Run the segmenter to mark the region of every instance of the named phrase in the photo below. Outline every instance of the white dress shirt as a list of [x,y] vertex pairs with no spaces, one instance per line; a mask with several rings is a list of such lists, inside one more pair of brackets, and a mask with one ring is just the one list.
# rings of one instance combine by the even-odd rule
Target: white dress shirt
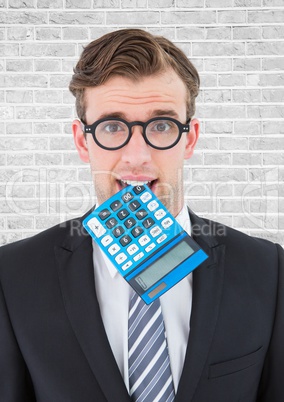
[[[129,391],[128,372],[128,319],[129,301],[132,290],[130,286],[123,278],[112,264],[100,249],[97,244],[93,241],[93,256],[95,279],[95,286],[102,318],[107,336],[113,353],[127,388]],[[183,367],[190,328],[189,329],[192,300],[192,274],[189,275],[160,297],[161,304],[167,337],[168,346],[175,391],[177,389]],[[191,232],[191,227],[189,215],[185,205],[176,218],[180,224],[189,235]]]

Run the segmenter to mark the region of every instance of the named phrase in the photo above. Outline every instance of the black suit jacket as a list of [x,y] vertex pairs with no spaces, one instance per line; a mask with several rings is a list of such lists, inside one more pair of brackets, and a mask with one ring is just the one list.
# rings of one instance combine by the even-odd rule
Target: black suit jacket
[[[1,284],[0,305],[0,402],[6,402],[130,402],[129,396],[112,353],[104,328],[95,291],[91,239],[82,228],[81,221],[74,220],[48,230],[32,238],[2,247],[0,251],[1,264],[0,273]],[[175,401],[180,402],[284,402],[284,261],[282,248],[267,241],[253,238],[229,228],[202,219],[191,213],[193,237],[210,257],[193,272],[193,301],[190,322],[190,333],[184,366]]]

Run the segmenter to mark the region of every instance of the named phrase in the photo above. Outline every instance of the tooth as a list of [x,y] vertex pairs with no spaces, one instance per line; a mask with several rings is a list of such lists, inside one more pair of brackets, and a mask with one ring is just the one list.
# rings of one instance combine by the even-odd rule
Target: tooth
[[150,183],[150,181],[142,181],[126,180],[121,180],[123,183],[134,186],[146,184]]

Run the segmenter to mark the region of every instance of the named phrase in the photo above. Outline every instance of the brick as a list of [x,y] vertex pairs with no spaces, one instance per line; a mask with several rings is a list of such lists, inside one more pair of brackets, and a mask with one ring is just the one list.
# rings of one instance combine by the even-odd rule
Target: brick
[[146,8],[147,6],[147,1],[149,0],[121,0],[121,7],[122,9],[127,8],[133,8],[137,9],[142,8]]
[[7,90],[6,95],[6,101],[9,103],[32,103],[33,101],[33,92],[30,90]]
[[[274,24],[279,23],[283,23],[284,17],[284,12],[283,8],[278,10],[270,10],[252,11],[248,11],[248,22],[249,24],[254,23],[270,23]],[[282,1],[282,5],[283,7],[283,3]]]
[[249,141],[249,149],[256,150],[265,150],[263,151],[270,150],[283,150],[284,148],[284,138],[270,137],[268,138],[250,138]]
[[7,155],[7,165],[18,166],[29,166],[34,164],[34,161],[33,154],[23,153],[17,153],[13,154],[13,153]]
[[203,6],[203,2],[199,0],[191,0],[190,2],[187,0],[176,0],[176,7],[179,8],[202,8]]
[[204,11],[185,11],[167,12],[161,11],[161,24],[171,24],[184,25],[182,24],[188,25],[192,24],[196,25],[197,21],[199,25],[206,24],[216,24],[216,11],[202,10]]
[[245,86],[246,82],[246,76],[243,74],[237,73],[233,73],[235,74],[220,74],[219,77],[219,81],[218,79],[219,86],[227,86],[231,87],[238,86]]
[[61,43],[55,44],[44,44],[35,43],[31,44],[23,44],[21,48],[21,56],[44,57],[42,56],[49,57],[67,57],[74,56],[76,51],[74,44]]
[[39,90],[35,91],[34,95],[35,97],[35,102],[38,103],[51,103],[53,104],[62,102],[62,95],[59,91],[55,90],[48,90],[44,89],[46,90]]
[[32,123],[26,122],[14,122],[12,123],[7,123],[6,126],[6,133],[9,135],[26,135],[26,134],[30,135],[32,132]]
[[64,27],[62,30],[63,36],[63,40],[87,40],[89,36],[88,33],[88,28],[82,27],[74,27],[70,28],[68,27]]
[[23,107],[19,106],[16,109],[16,118],[21,119],[63,119],[72,117],[71,112],[71,108],[67,106],[54,105],[56,106],[27,106]]
[[234,0],[233,2],[233,6],[236,7],[261,7],[262,5],[261,0]]
[[49,9],[58,8],[63,8],[64,4],[63,5],[64,0],[37,0],[37,8],[51,8]]
[[230,23],[230,24],[234,23],[246,23],[246,11],[234,10],[230,11],[218,11],[218,22],[221,23],[225,24]]
[[0,120],[9,120],[14,118],[14,108],[10,106],[5,106],[1,107],[0,105]]
[[221,103],[225,102],[226,103],[231,101],[231,90],[224,90],[218,89],[216,90],[205,90],[204,93],[204,102],[209,103],[213,102],[214,103]]
[[267,58],[263,57],[262,66],[263,71],[268,71],[272,70],[276,71],[283,70],[284,61],[284,57],[269,57]]
[[61,62],[60,60],[52,59],[35,59],[34,62],[34,68],[36,72],[57,72],[61,70]]
[[229,27],[215,27],[213,28],[209,28],[205,29],[205,38],[209,40],[230,40],[231,38],[231,28]]
[[176,29],[177,35],[177,39],[180,40],[201,40],[205,39],[205,28],[203,27],[177,27]]
[[18,26],[14,27],[8,27],[7,30],[7,36],[8,40],[10,40],[14,41],[14,40],[18,41],[29,40],[33,40],[34,38],[34,30],[32,26]]
[[83,9],[85,8],[90,9],[92,4],[92,0],[79,0],[81,1],[75,0],[66,0],[66,8],[76,8]]
[[205,57],[214,56],[212,57],[221,56],[225,56],[227,57],[232,56],[243,55],[245,52],[245,43],[235,42],[234,43],[230,42],[219,42],[217,47],[215,42],[204,42],[200,43],[193,43],[192,48],[192,53],[196,56],[201,56]]
[[30,217],[16,216],[18,217],[9,217],[11,216],[7,217],[7,228],[10,229],[16,230],[33,228],[33,219]]
[[43,138],[31,137],[25,136],[24,139],[19,137],[15,138],[10,137],[6,139],[5,144],[6,148],[10,150],[11,151],[20,151],[31,150],[29,151],[36,150],[43,150],[41,149],[47,150],[48,148],[48,142],[47,138]]
[[282,7],[283,5],[283,0],[263,0],[263,6],[266,7],[278,7],[278,6]]
[[241,39],[252,40],[261,39],[261,27],[234,27],[233,30],[233,39],[238,39],[243,40]]
[[205,132],[208,134],[227,134],[225,133],[231,134],[233,130],[233,123],[230,121],[206,121],[205,126]]
[[0,53],[2,57],[6,57],[17,56],[19,55],[19,48],[18,44],[0,44]]
[[[175,7],[175,0],[148,0],[148,7],[149,9],[156,8],[168,8]],[[177,4],[177,7],[181,7],[179,6],[181,5]],[[179,3],[179,1],[177,0],[177,3]]]
[[216,72],[231,71],[232,69],[232,60],[228,58],[208,58],[210,59],[205,59],[205,71],[218,71]]
[[83,12],[79,11],[73,12],[69,11],[61,12],[50,12],[49,20],[50,24],[69,25],[83,25],[100,24],[104,24],[104,12],[96,12],[88,10],[88,12]]
[[223,8],[223,7],[227,8],[232,6],[233,1],[231,0],[205,0],[205,7],[212,8]]
[[[0,90],[0,103],[4,103],[5,101],[5,94],[4,90]],[[1,131],[1,125],[0,127],[0,133]]]
[[206,168],[193,169],[192,176],[193,180],[202,182],[207,181],[220,182],[233,180],[240,181],[247,181],[247,171],[242,168],[210,168],[212,169]]
[[175,41],[176,39],[175,27],[162,27],[154,26],[149,28],[146,30],[154,35],[163,36],[167,38],[172,41]]
[[33,74],[20,74],[14,75],[11,74],[7,75],[3,75],[0,79],[0,86],[7,87],[41,87],[39,88],[47,87],[48,81],[46,76],[37,75]]
[[261,100],[261,91],[259,90],[251,90],[244,89],[240,90],[233,90],[232,93],[232,98],[233,102],[242,103],[253,103],[260,102]]
[[235,136],[231,135],[230,137],[222,137],[219,139],[220,143],[220,150],[248,150],[248,139],[244,137]]
[[233,153],[233,160],[232,164],[235,165],[243,165],[241,166],[248,165],[252,166],[255,165],[260,166],[262,162],[262,155],[258,153],[255,153],[247,152],[245,153]]
[[34,0],[8,0],[8,7],[17,9],[22,8],[35,8],[34,4]]
[[70,166],[83,166],[84,164],[79,157],[77,151],[72,151],[74,152],[69,151],[68,153],[64,153],[63,158],[63,165]]
[[108,12],[106,16],[106,22],[107,24],[118,25],[129,25],[134,26],[144,24],[156,24],[160,23],[160,13],[158,12],[146,12],[142,11],[138,13],[136,12],[125,11],[123,12]]
[[235,105],[218,105],[208,104],[210,105],[200,106],[198,109],[198,113],[201,117],[208,118],[228,119],[242,118],[245,116],[246,110],[245,106]]
[[93,0],[93,8],[120,8],[120,0]]
[[13,59],[11,60],[7,59],[6,62],[6,71],[9,72],[32,72],[33,70],[33,60],[29,59]]
[[201,72],[200,77],[202,88],[211,87],[216,87],[217,85],[217,75],[213,74],[202,74]]
[[73,138],[71,135],[69,136],[52,138],[50,140],[50,149],[53,150],[74,150],[74,145]]
[[284,165],[284,153],[282,152],[276,153],[275,151],[271,153],[266,152],[264,153],[263,154],[263,164],[266,165]]
[[284,27],[283,25],[279,25],[277,26],[263,26],[262,31],[262,37],[265,39],[276,39],[274,38],[280,39],[284,39]]
[[51,183],[55,182],[59,183],[60,182],[66,183],[67,182],[74,182],[74,180],[76,180],[77,175],[75,169],[68,169],[65,167],[64,169],[58,168],[52,168],[48,169],[47,174],[47,178]]
[[0,28],[0,40],[3,41],[5,37],[5,28]]
[[250,71],[261,70],[261,59],[259,58],[237,58],[233,60],[233,70],[238,71]]
[[263,133],[264,135],[277,134],[284,134],[284,122],[278,121],[264,121],[263,124]]
[[36,153],[35,156],[35,164],[38,166],[47,166],[62,165],[62,155],[57,153],[52,153],[48,152],[48,154],[46,153]]
[[216,153],[207,153],[204,155],[204,159],[205,165],[215,165],[213,166],[222,165],[230,165],[231,163],[231,155],[228,153],[222,153],[218,152]]
[[284,74],[279,73],[277,74],[268,74],[265,73],[261,74],[248,74],[247,77],[247,85],[252,86],[259,86],[263,87],[270,86],[283,86],[284,84]]
[[250,118],[283,118],[284,116],[284,110],[283,105],[279,106],[274,105],[274,106],[267,105],[261,106],[263,105],[259,106],[247,106],[247,116]]
[[265,102],[284,102],[284,89],[263,89],[262,94],[262,100]]
[[50,122],[47,121],[43,122],[35,122],[34,125],[34,133],[37,134],[56,134],[61,132],[61,124],[57,122]]
[[[282,55],[284,51],[284,42],[256,42],[252,43],[248,43],[247,46],[247,54],[250,55]],[[284,13],[283,16],[284,18]]]
[[47,24],[48,22],[48,16],[47,12],[35,11],[16,11],[12,10],[14,11],[2,12],[0,14],[0,23],[5,24],[17,24],[32,25]]
[[45,28],[36,28],[35,30],[36,40],[45,41],[61,40],[61,28],[53,27],[52,28],[48,27],[43,27]]

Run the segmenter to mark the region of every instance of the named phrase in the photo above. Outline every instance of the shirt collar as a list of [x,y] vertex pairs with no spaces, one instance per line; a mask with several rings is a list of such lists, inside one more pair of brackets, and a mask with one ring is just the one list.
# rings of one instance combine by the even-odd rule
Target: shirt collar
[[[115,267],[105,254],[93,240],[93,248],[95,252],[95,254],[99,253],[101,259],[102,258],[103,259],[105,267],[106,267],[110,274],[111,278],[113,278],[119,274],[119,273]],[[176,219],[178,222],[186,232],[190,235],[191,235],[191,223],[189,214],[186,206],[185,204],[177,216]]]

